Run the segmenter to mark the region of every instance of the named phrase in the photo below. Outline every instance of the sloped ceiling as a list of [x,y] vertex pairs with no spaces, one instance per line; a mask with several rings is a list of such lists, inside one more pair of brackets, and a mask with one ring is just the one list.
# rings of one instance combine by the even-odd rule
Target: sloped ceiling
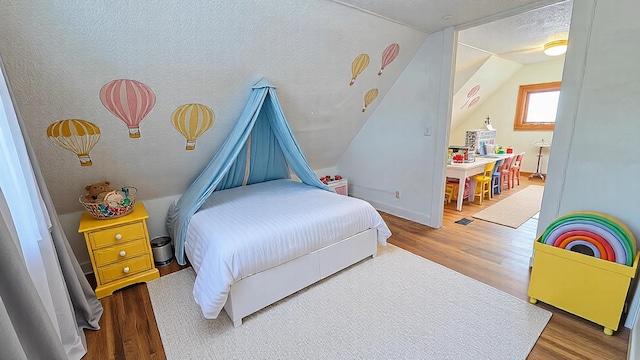
[[[453,97],[453,104],[451,118],[451,129],[454,129],[465,120],[476,110],[476,106],[481,102],[486,101],[497,89],[520,69],[525,66],[516,62],[504,59],[497,56],[491,56],[467,81]],[[482,128],[483,119],[476,119],[478,128]]]
[[[52,1],[43,0],[3,2],[3,10],[0,14],[0,50],[20,113],[26,124],[42,170],[59,214],[83,210],[78,200],[86,184],[107,180],[117,186],[136,186],[141,200],[181,194],[215,153],[230,131],[248,99],[252,84],[264,77],[275,85],[287,118],[311,166],[316,169],[333,166],[348,144],[426,38],[426,33],[329,1],[152,1],[91,2],[82,0]],[[104,85],[115,79],[132,79],[147,85],[155,95],[155,104],[139,125],[140,138],[130,138],[127,126],[102,104],[99,92]],[[100,128],[100,140],[89,152],[92,166],[81,166],[78,156],[47,139],[48,125],[63,119],[84,119]],[[185,150],[186,138],[172,126],[171,116],[178,106],[197,102],[211,108],[215,115],[213,126],[198,138],[194,150]],[[378,76],[384,49],[393,42],[399,44],[399,56]],[[360,54],[369,54],[370,62],[351,87],[352,62]],[[378,89],[379,95],[363,113],[364,94],[371,89]]]
[[[317,169],[334,166],[343,152],[403,70],[429,33],[491,15],[556,2],[525,0],[443,0],[257,1],[191,0],[92,2],[81,0],[52,1],[40,0],[6,0],[0,15],[0,51],[15,98],[58,212],[62,214],[82,210],[78,198],[86,184],[107,180],[118,186],[137,186],[141,200],[163,197],[182,193],[223,142],[246,103],[252,84],[264,76],[275,84],[287,118],[311,166]],[[155,95],[155,104],[140,124],[140,138],[130,138],[126,125],[104,106],[98,94],[103,85],[115,79],[132,79],[145,84]],[[76,155],[49,140],[45,132],[50,125],[64,119],[84,119],[100,128],[100,140],[89,152],[92,166],[81,166]],[[185,151],[186,139],[171,125],[171,115],[180,106],[189,103],[205,104],[216,114],[213,126],[199,137],[194,150]],[[352,63],[359,54],[369,54],[370,62],[351,87]],[[378,76],[385,48],[395,43],[401,48],[396,59]],[[365,93],[378,88],[378,97],[363,111]]]
[[332,0],[338,2],[417,29],[428,33],[432,33],[447,27],[465,24],[484,18],[511,11],[521,12],[527,9],[536,8],[563,0],[484,0],[480,1],[474,0],[354,0]]

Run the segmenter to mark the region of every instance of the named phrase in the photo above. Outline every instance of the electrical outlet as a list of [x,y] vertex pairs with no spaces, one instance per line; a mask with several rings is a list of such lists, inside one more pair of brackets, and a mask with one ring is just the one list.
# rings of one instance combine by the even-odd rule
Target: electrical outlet
[[431,126],[427,126],[425,129],[424,134],[424,136],[431,136],[432,134],[432,128]]
[[395,197],[399,199],[400,197],[400,191],[396,191],[395,193]]

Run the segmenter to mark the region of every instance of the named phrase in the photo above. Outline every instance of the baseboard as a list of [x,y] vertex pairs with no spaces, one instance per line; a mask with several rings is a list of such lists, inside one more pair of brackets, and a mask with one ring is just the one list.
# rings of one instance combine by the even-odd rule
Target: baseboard
[[638,326],[634,326],[630,332],[628,350],[627,355],[627,359],[631,360],[640,358],[640,329]]
[[93,273],[93,269],[91,263],[89,262],[83,262],[85,263],[81,263],[80,266],[82,270],[85,275],[92,273]]
[[352,196],[368,202],[377,210],[384,212],[401,218],[419,223],[424,225],[429,226],[431,220],[430,216],[418,213],[408,210],[384,203],[355,196]]
[[[521,171],[520,174],[522,176],[529,177],[534,173],[532,172],[527,172]],[[542,174],[545,178],[546,180],[547,175],[548,174]]]

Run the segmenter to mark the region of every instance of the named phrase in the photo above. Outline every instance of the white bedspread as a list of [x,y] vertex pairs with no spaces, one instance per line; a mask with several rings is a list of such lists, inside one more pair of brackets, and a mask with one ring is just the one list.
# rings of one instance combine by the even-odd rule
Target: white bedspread
[[205,318],[215,319],[225,304],[230,287],[235,282],[256,273],[309,253],[370,228],[378,229],[378,242],[384,245],[391,233],[378,212],[367,202],[323,190],[290,180],[277,180],[214,192],[197,213],[192,217],[186,234],[185,252],[197,275],[193,292],[195,300],[200,306]]

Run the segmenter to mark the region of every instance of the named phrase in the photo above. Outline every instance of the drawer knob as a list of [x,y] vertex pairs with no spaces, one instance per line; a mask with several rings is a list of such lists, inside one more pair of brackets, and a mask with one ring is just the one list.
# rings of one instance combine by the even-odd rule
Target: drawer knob
[[120,234],[116,234],[115,237],[116,240],[120,240],[122,239],[122,235]]
[[126,252],[123,250],[124,251],[120,251],[119,255],[122,257],[126,256]]
[[124,267],[123,272],[125,273],[129,273],[130,269],[129,267]]

